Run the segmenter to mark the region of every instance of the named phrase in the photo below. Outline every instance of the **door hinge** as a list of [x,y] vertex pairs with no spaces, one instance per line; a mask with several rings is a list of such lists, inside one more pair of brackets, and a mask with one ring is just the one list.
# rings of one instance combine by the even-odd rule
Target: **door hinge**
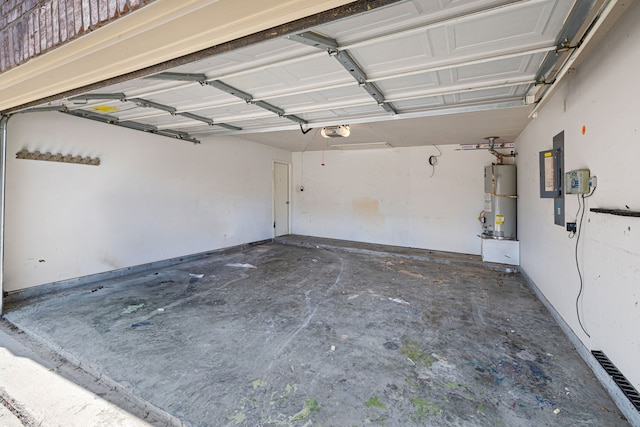
[[275,230],[276,226],[276,222],[273,223],[273,227]]

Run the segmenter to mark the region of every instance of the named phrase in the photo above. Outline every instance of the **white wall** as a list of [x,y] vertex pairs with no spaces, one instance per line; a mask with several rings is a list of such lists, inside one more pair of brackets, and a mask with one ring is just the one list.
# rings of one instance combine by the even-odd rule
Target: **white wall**
[[[205,140],[199,145],[55,113],[16,115],[9,120],[7,173],[5,255],[5,290],[10,291],[45,283],[97,273],[273,237],[272,218],[272,168],[274,159],[290,163],[291,153],[236,138],[221,138]],[[15,159],[15,153],[22,149],[97,157],[103,162],[99,167]]]
[[[588,348],[603,350],[635,387],[640,390],[640,219],[588,212],[593,207],[640,210],[640,106],[640,87],[636,81],[640,65],[640,3],[636,2],[581,67],[571,74],[551,100],[518,138],[519,226],[522,267]],[[577,320],[575,305],[580,286],[574,255],[576,239],[568,239],[566,230],[554,224],[552,199],[539,199],[538,152],[552,148],[552,137],[565,130],[565,170],[588,168],[598,179],[597,191],[588,201],[587,210],[578,253],[584,277],[584,294],[581,304],[583,322],[591,338],[583,332]],[[575,221],[578,206],[576,196],[566,196],[566,221]],[[582,134],[583,125],[587,132]]]
[[[323,152],[293,153],[293,232],[299,234],[473,254],[480,254],[480,239],[476,236],[482,232],[477,217],[483,207],[483,167],[496,159],[485,151],[455,151],[456,146],[440,146],[442,153],[433,177],[428,157],[439,153],[433,146],[420,147],[345,151],[329,150],[324,153],[325,166],[321,166]],[[300,185],[304,186],[304,192],[297,190]]]

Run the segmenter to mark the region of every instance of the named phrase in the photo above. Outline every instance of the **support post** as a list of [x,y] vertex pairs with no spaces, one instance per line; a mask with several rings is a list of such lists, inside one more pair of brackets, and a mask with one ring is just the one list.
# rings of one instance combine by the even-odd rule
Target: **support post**
[[4,312],[4,308],[3,304],[4,296],[4,251],[5,217],[5,194],[6,172],[7,137],[7,129],[8,121],[10,116],[6,115],[2,115],[0,119],[0,317]]

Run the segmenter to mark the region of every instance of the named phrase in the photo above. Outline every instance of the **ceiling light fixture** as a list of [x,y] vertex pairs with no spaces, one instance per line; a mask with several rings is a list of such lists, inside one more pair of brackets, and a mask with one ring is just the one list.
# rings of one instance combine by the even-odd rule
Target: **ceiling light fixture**
[[337,126],[330,126],[322,128],[321,133],[322,137],[326,138],[347,137],[350,135],[350,129],[349,125],[341,125]]
[[387,142],[370,142],[368,143],[354,143],[332,144],[329,146],[333,149],[348,150],[373,149],[388,148],[393,148],[393,146]]

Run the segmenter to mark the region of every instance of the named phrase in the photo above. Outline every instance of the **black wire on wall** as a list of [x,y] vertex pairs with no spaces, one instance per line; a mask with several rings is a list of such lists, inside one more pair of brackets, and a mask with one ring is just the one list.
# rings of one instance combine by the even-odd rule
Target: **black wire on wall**
[[[579,303],[584,290],[584,282],[582,273],[580,267],[578,252],[580,238],[586,210],[586,203],[585,199],[590,197],[594,194],[597,187],[594,187],[588,195],[582,194],[578,194],[578,210],[575,217],[578,218],[578,213],[580,218],[577,229],[577,234],[575,246],[575,259],[577,271],[579,276],[580,286],[578,294],[575,303],[576,313],[579,324],[583,331],[589,338],[591,337],[584,325],[581,318],[579,308]],[[571,234],[569,238],[573,237]]]
[[437,149],[439,154],[437,155],[431,155],[428,159],[429,164],[432,166],[432,173],[430,177],[433,177],[435,173],[435,167],[438,163],[438,158],[443,155],[442,154],[441,150],[434,143],[433,146]]

